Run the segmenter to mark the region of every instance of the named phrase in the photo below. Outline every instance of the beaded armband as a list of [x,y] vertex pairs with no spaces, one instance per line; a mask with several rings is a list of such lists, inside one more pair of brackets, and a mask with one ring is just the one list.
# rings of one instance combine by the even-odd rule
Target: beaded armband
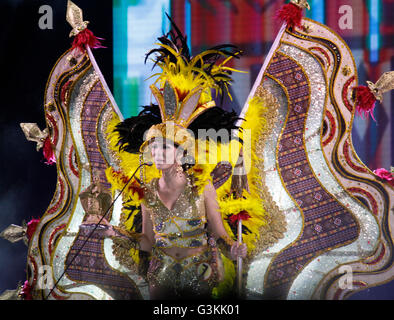
[[231,252],[231,248],[235,241],[232,239],[227,235],[220,237],[217,241],[217,245],[219,246],[220,250],[225,256],[231,260],[232,260]]
[[141,261],[140,259],[141,253],[139,239],[141,238],[140,234],[128,231],[124,229],[114,226],[113,229],[116,233],[116,235],[109,237],[113,240],[112,250],[115,257],[117,261],[121,264],[125,266],[133,272],[140,274],[142,265],[140,265]]
[[118,234],[117,235],[111,237],[118,245],[128,250],[132,248],[135,249],[140,249],[140,244],[139,242],[141,237],[140,234],[133,232],[129,231],[119,227],[113,226],[114,231]]
[[223,236],[220,238],[223,239],[224,242],[231,247],[234,243],[235,241],[227,235]]

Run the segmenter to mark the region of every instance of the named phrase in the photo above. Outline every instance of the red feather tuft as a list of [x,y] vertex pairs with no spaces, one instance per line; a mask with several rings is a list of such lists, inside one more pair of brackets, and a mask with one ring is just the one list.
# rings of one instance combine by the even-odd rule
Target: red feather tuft
[[286,23],[289,27],[293,27],[296,26],[301,27],[302,13],[302,8],[292,3],[287,3],[289,4],[286,4],[278,11],[275,18]]
[[128,188],[133,193],[137,193],[140,200],[144,198],[144,189],[135,181],[133,181]]
[[373,171],[373,173],[379,177],[384,180],[390,181],[394,180],[394,174],[390,172],[383,168],[380,168]]
[[[140,200],[144,198],[144,190],[137,181],[133,180],[129,185],[127,189],[133,193],[137,193]],[[130,179],[121,172],[122,171],[117,171],[113,170],[115,176],[121,179],[124,184],[126,184],[129,180]]]
[[236,214],[231,215],[228,219],[230,223],[230,224],[235,225],[237,224],[239,220],[243,220],[245,221],[249,219],[250,217],[250,216],[247,211],[244,210]]
[[29,240],[30,240],[34,233],[40,221],[39,219],[33,219],[29,221],[27,225],[26,235]]
[[32,293],[31,295],[32,288],[27,280],[26,280],[20,292],[20,296],[25,300],[33,300]]
[[376,99],[375,97],[369,88],[365,86],[359,86],[354,88],[355,92],[356,109],[359,115],[364,118],[365,117],[363,116],[368,117],[369,114],[375,122],[376,121],[373,115],[373,111],[375,107],[376,103]]
[[87,45],[91,48],[93,49],[100,48],[104,48],[106,47],[102,46],[100,40],[104,40],[101,38],[99,38],[94,35],[93,32],[86,28],[77,34],[74,39],[72,45],[72,49],[77,48],[82,52],[85,50]]
[[51,141],[49,137],[47,137],[44,143],[43,149],[43,153],[44,157],[47,161],[46,160],[45,164],[50,165],[56,163],[56,159],[52,145]]

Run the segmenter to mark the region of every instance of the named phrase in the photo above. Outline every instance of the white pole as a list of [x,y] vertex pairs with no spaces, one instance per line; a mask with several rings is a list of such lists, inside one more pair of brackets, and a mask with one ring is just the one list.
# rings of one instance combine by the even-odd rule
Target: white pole
[[[238,286],[237,284],[238,290],[238,296],[240,297],[242,293],[242,257],[238,256],[237,259],[237,272]],[[238,244],[241,244],[242,242],[242,220],[241,218],[238,222]]]
[[[250,99],[254,96],[258,86],[261,84],[263,77],[264,74],[272,57],[279,46],[280,45],[280,41],[286,29],[287,24],[283,23],[270,49],[265,59],[262,67],[256,79],[247,99],[239,116],[240,118],[244,118],[248,108]],[[237,121],[236,125],[239,126],[241,125],[243,120],[241,119]]]
[[93,54],[89,46],[87,44],[86,48],[88,55],[93,67],[99,78],[107,95],[107,96],[120,119],[122,122],[124,119],[124,117],[119,108],[111,92],[99,67],[98,66]]

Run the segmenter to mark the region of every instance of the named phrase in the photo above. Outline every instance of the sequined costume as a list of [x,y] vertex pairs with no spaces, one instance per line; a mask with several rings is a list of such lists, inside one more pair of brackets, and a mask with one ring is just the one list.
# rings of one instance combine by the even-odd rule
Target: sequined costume
[[202,253],[192,255],[178,260],[167,254],[163,250],[158,247],[153,248],[151,262],[148,271],[148,280],[151,286],[158,287],[165,292],[171,292],[172,296],[166,296],[169,298],[197,298],[207,298],[211,296],[213,288],[218,284],[217,270],[215,252],[211,251],[210,248],[206,248]]
[[146,194],[144,199],[144,203],[149,209],[151,219],[153,223],[153,228],[155,235],[155,245],[160,248],[180,247],[185,248],[191,248],[205,246],[207,245],[207,240],[205,226],[207,222],[205,211],[205,204],[203,195],[195,195],[188,184],[176,201],[171,211],[163,204],[158,195],[158,179],[154,179],[151,184],[151,187]]
[[[176,201],[171,211],[163,204],[158,195],[158,179],[153,179],[144,198],[144,203],[148,209],[153,225],[153,230],[155,234],[155,243],[152,252],[152,256],[148,272],[148,279],[150,284],[162,288],[174,289],[177,295],[210,296],[212,289],[218,284],[221,260],[213,238],[208,239],[206,226],[207,222],[204,197],[193,192],[192,187],[187,185]],[[202,252],[190,255],[181,259],[177,259],[166,253],[163,249],[172,247],[191,248],[203,248]]]
[[[243,165],[241,154],[243,136],[236,124],[240,119],[235,112],[228,112],[216,106],[212,94],[214,89],[219,93],[228,93],[228,87],[231,81],[231,73],[238,70],[224,66],[232,58],[238,58],[241,53],[234,45],[224,45],[215,47],[192,57],[184,37],[172,21],[173,30],[169,34],[160,38],[160,48],[151,50],[147,55],[158,54],[154,60],[162,70],[155,83],[150,87],[157,104],[144,107],[138,115],[122,121],[115,119],[108,125],[110,147],[119,159],[120,170],[107,169],[106,174],[114,192],[123,190],[123,211],[117,231],[122,235],[122,239],[113,239],[115,243],[113,251],[120,263],[135,271],[135,266],[141,266],[138,233],[142,232],[143,215],[141,208],[143,204],[152,223],[154,242],[146,277],[151,287],[159,287],[161,292],[169,292],[176,297],[198,297],[221,296],[223,292],[232,290],[235,272],[230,249],[237,238],[234,228],[239,217],[245,218],[247,231],[243,237],[248,249],[253,249],[259,236],[260,229],[265,223],[265,211],[261,204],[261,197],[255,190],[254,183],[250,183],[250,193],[245,183],[246,179],[231,179],[232,172],[236,165]],[[188,182],[170,211],[159,198],[158,185],[161,173],[155,165],[147,166],[142,164],[153,162],[151,145],[155,141],[171,141],[181,156],[177,165]],[[171,248],[197,249],[191,255],[178,259],[169,254]],[[228,132],[228,137],[214,143],[209,132],[216,132]],[[139,177],[125,189],[125,183],[139,167]],[[254,99],[255,110],[262,110],[265,101]],[[261,112],[253,115],[254,121],[261,130]],[[205,192],[208,186],[214,192],[205,199]],[[199,136],[201,129],[208,131],[208,137]],[[214,63],[221,58],[226,58],[219,65]],[[211,227],[218,228],[215,233]]]
[[[34,219],[21,227],[11,224],[0,236],[14,242],[22,239],[28,245],[27,282],[11,296],[26,299],[148,299],[153,297],[148,290],[152,286],[176,291],[176,297],[209,295],[219,297],[225,292],[235,292],[235,263],[225,257],[226,247],[218,240],[217,247],[207,231],[212,225],[212,215],[222,222],[229,238],[227,243],[240,238],[247,245],[248,254],[243,266],[237,265],[237,292],[245,292],[245,299],[345,299],[355,292],[390,280],[393,236],[386,230],[393,230],[393,223],[387,217],[394,201],[392,170],[378,169],[373,172],[358,158],[352,143],[351,129],[355,112],[372,116],[376,100],[382,102],[383,94],[393,88],[394,72],[387,72],[375,83],[367,82],[368,86],[358,86],[356,65],[348,46],[333,30],[310,19],[302,18],[302,7],[309,7],[306,0],[292,0],[281,9],[278,15],[284,21],[239,115],[243,121],[215,106],[213,93],[228,93],[233,68],[225,66],[230,58],[238,58],[240,52],[232,45],[219,45],[193,57],[183,36],[174,24],[172,33],[159,38],[159,48],[153,48],[155,66],[163,70],[152,76],[157,78],[151,89],[155,103],[144,107],[138,116],[124,120],[95,60],[91,49],[99,46],[99,41],[87,27],[80,8],[68,0],[67,21],[72,25],[73,46],[58,59],[49,76],[43,103],[47,127],[42,132],[35,123],[20,124],[27,139],[37,142],[37,149],[42,148],[48,164],[57,163],[57,184],[53,199],[41,219]],[[172,210],[167,210],[158,197],[154,198],[160,173],[155,166],[145,167],[133,177],[140,164],[149,163],[150,143],[160,135],[186,150],[185,163],[181,163],[188,183]],[[192,147],[197,140],[187,133],[205,129],[236,129],[242,127],[235,135],[239,141],[214,143],[208,154],[226,155],[230,144],[231,158],[218,158],[212,163],[203,163],[205,153]],[[150,227],[150,243],[156,233],[156,240],[152,250],[143,251],[141,223],[147,215],[155,222]],[[351,288],[342,288],[343,277],[338,276],[338,267],[357,268]],[[202,196],[213,184],[219,208],[212,214],[211,196]],[[40,270],[51,271],[54,287],[43,286]],[[183,256],[202,247],[202,252],[177,260],[168,254]],[[95,168],[101,187],[93,185]],[[171,185],[164,185],[163,194],[171,194]],[[220,281],[220,261],[223,261],[224,279]],[[104,217],[108,220],[105,226],[95,221]]]

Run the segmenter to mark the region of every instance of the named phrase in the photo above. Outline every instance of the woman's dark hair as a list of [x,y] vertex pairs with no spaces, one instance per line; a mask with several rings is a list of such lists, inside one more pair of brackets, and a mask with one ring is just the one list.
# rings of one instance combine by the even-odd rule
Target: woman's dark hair
[[148,106],[144,106],[142,111],[136,116],[126,119],[122,122],[117,125],[114,131],[118,133],[120,137],[118,141],[119,151],[125,151],[131,153],[138,153],[140,147],[144,141],[144,134],[152,125],[158,124],[162,122],[159,107],[153,104]]
[[[144,106],[142,111],[136,116],[127,119],[117,125],[114,131],[119,133],[119,138],[118,142],[119,150],[134,153],[138,153],[140,147],[144,141],[144,134],[152,126],[162,122],[159,107],[153,104],[149,106]],[[219,107],[213,107],[208,109],[196,118],[187,128],[192,131],[195,137],[198,137],[198,129],[205,129],[209,133],[215,134],[215,132],[223,129],[229,131],[229,139],[239,139],[231,135],[231,130],[241,130],[235,123],[240,119],[234,111],[229,112]],[[209,136],[207,137],[216,140],[218,137],[218,142],[221,143],[220,136]]]

